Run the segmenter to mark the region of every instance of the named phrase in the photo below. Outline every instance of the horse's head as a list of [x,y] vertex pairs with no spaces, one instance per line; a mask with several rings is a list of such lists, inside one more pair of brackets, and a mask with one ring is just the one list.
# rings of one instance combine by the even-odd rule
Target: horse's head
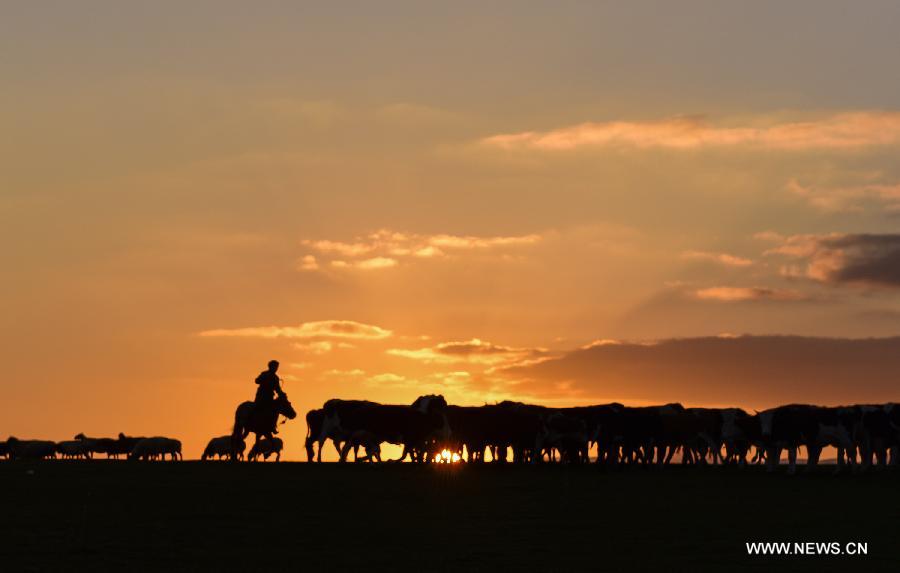
[[275,400],[275,405],[277,413],[284,416],[288,419],[292,419],[296,418],[297,414],[290,402],[284,393]]

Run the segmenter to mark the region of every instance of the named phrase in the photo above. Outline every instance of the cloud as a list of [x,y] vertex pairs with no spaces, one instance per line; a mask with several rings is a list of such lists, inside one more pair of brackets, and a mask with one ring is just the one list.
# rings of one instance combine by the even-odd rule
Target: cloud
[[[440,234],[435,235],[403,233],[386,229],[382,229],[368,235],[355,237],[352,241],[317,240],[307,239],[302,241],[303,245],[322,255],[334,257],[328,264],[333,269],[349,269],[372,270],[392,268],[399,265],[401,259],[433,259],[447,257],[459,252],[476,250],[485,251],[523,247],[536,244],[543,239],[542,235],[535,234],[504,236],[483,236]],[[318,270],[320,266],[314,254],[304,255],[298,267],[302,270]]]
[[708,261],[720,264],[725,266],[738,267],[744,267],[752,265],[753,261],[749,259],[725,253],[718,253],[699,251],[684,251],[681,256],[684,259],[691,260]]
[[783,275],[791,277],[802,277],[829,284],[853,284],[896,288],[900,286],[900,234],[842,234],[835,233],[826,235],[796,235],[781,238],[781,244],[766,251],[767,255],[779,255],[804,261],[798,264],[785,264],[781,270]]
[[373,340],[385,339],[393,335],[392,331],[376,326],[348,320],[326,320],[302,323],[297,326],[275,326],[253,327],[233,329],[216,329],[203,331],[198,334],[204,337],[242,337],[265,338],[311,339],[324,339]]
[[877,184],[837,187],[815,187],[803,185],[793,178],[786,186],[787,190],[795,195],[804,199],[812,206],[826,212],[856,212],[863,211],[866,205],[874,205],[885,211],[892,212],[900,212],[900,184]]
[[900,378],[900,338],[834,339],[791,336],[719,336],[697,338],[662,340],[653,344],[639,343],[610,344],[575,350],[558,357],[535,364],[515,366],[501,371],[511,382],[515,391],[540,396],[600,397],[628,402],[653,401],[657,402],[680,401],[689,405],[731,405],[760,408],[791,402],[826,404],[881,402],[897,399],[896,380]]
[[547,351],[540,349],[517,348],[497,345],[475,338],[465,341],[444,342],[431,347],[416,349],[387,349],[388,354],[407,358],[428,364],[449,364],[463,362],[471,362],[492,365],[538,355]]
[[314,271],[319,269],[319,266],[316,257],[312,255],[307,255],[302,258],[298,264],[298,269],[306,271]]
[[355,264],[356,268],[368,270],[375,269],[389,268],[397,265],[399,263],[396,259],[385,257],[376,257],[359,261]]
[[612,146],[682,149],[749,147],[753,148],[796,151],[807,150],[850,150],[882,145],[894,145],[900,143],[900,112],[876,111],[860,111],[833,115],[809,121],[799,121],[760,125],[729,126],[715,125],[700,117],[677,117],[654,121],[632,122],[628,121],[590,122],[548,131],[531,131],[490,136],[481,140],[482,145],[508,150],[521,150],[564,151],[587,147]]
[[456,249],[485,249],[495,247],[525,245],[535,244],[541,240],[541,236],[536,234],[504,237],[503,236],[493,237],[458,236],[442,234],[433,236],[428,239],[429,244],[433,246]]
[[324,376],[332,377],[351,378],[355,378],[367,375],[365,371],[360,369],[344,370],[335,369],[331,369],[324,372],[323,373]]
[[699,289],[693,292],[695,297],[701,300],[708,300],[724,302],[758,301],[762,300],[773,301],[795,301],[808,300],[807,296],[795,290],[779,289],[760,287],[736,287],[721,286]]
[[334,347],[332,342],[321,340],[323,341],[313,341],[305,343],[296,343],[292,346],[297,349],[306,352],[318,355],[324,354],[330,352]]
[[398,389],[414,389],[419,393],[426,392],[445,393],[450,392],[460,395],[469,395],[471,390],[470,386],[473,379],[472,375],[466,371],[455,371],[451,372],[439,372],[423,376],[409,377],[388,372],[370,376],[364,380],[363,384],[370,387]]
[[344,256],[353,257],[363,255],[372,251],[375,247],[374,245],[361,243],[346,243],[327,240],[321,240],[317,241],[303,241],[316,250],[325,253],[337,253]]

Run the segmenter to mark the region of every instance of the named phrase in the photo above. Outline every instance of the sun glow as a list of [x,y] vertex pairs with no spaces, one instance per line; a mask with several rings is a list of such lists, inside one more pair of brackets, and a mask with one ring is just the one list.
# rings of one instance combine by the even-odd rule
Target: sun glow
[[461,456],[457,453],[449,451],[451,450],[444,449],[440,453],[436,455],[434,459],[435,463],[456,463],[460,462]]

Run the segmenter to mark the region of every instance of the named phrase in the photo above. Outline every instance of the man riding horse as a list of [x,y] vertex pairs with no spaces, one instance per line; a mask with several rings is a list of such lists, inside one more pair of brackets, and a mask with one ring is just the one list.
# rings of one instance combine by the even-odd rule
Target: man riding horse
[[257,443],[261,437],[271,439],[277,432],[277,423],[279,415],[284,415],[288,420],[296,418],[296,413],[281,387],[277,372],[279,363],[273,359],[268,365],[268,369],[260,374],[256,379],[257,389],[254,402],[247,401],[239,405],[235,413],[235,422],[232,436],[233,448],[236,452],[238,445],[251,432],[255,434]]
[[274,411],[275,397],[284,398],[286,397],[280,385],[280,379],[277,375],[277,371],[279,367],[279,362],[275,360],[270,360],[267,369],[259,374],[255,380],[257,387],[254,403],[256,407],[255,414],[259,417],[260,421],[272,419],[272,433],[277,435],[277,412],[273,416]]

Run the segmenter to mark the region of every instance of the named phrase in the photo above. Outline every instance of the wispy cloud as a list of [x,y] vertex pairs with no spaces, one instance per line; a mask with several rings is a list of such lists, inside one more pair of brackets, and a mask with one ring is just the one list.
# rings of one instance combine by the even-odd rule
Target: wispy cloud
[[795,195],[804,199],[811,205],[823,211],[830,212],[854,212],[863,211],[867,205],[874,205],[885,211],[892,212],[900,212],[900,183],[894,184],[874,184],[851,186],[827,187],[817,187],[802,184],[793,178],[786,186],[787,190]]
[[425,392],[450,393],[480,396],[480,393],[472,389],[473,378],[472,374],[466,371],[453,371],[451,372],[438,372],[422,376],[407,376],[389,372],[372,375],[363,380],[363,385],[383,389],[415,389],[418,393]]
[[314,340],[307,342],[299,342],[294,344],[293,347],[304,352],[319,355],[325,354],[330,352],[336,348],[353,348],[353,345],[342,342],[337,343],[327,340]]
[[491,365],[515,360],[519,360],[544,353],[544,349],[538,349],[520,348],[497,345],[474,337],[472,340],[444,342],[434,346],[416,349],[387,349],[388,354],[407,358],[430,364],[447,364],[465,362],[479,363]]
[[365,371],[361,369],[344,370],[336,369],[331,369],[324,372],[323,373],[324,376],[332,377],[349,378],[356,378],[361,377],[366,375]]
[[319,266],[316,257],[312,255],[307,255],[302,257],[298,264],[298,269],[306,271],[314,271],[319,269]]
[[373,258],[354,261],[337,260],[331,261],[331,267],[339,269],[349,268],[353,268],[365,270],[370,270],[390,268],[399,265],[397,259],[386,257],[373,257]]
[[701,300],[709,300],[723,302],[762,301],[797,301],[808,300],[808,296],[798,291],[786,289],[777,289],[761,287],[747,287],[719,286],[700,289],[694,291],[694,296]]
[[[543,237],[539,234],[504,236],[483,236],[440,234],[430,235],[404,233],[383,229],[365,236],[359,236],[349,241],[321,240],[304,240],[302,244],[320,255],[335,257],[328,264],[331,269],[348,269],[371,270],[386,269],[398,266],[402,260],[429,259],[447,257],[466,251],[483,251],[530,246],[541,241]],[[300,270],[315,271],[322,269],[317,258],[313,253],[302,256],[297,266]]]
[[373,340],[385,339],[392,336],[392,331],[376,326],[348,320],[327,320],[302,323],[296,326],[270,326],[229,329],[216,329],[203,331],[198,334],[204,337],[242,337],[303,339],[307,340],[324,339]]
[[795,151],[816,149],[847,150],[883,145],[894,145],[900,143],[900,112],[878,111],[859,111],[837,114],[813,120],[788,122],[763,125],[716,125],[700,117],[677,117],[654,121],[634,122],[630,121],[590,122],[547,131],[530,131],[490,136],[480,141],[485,146],[510,150],[524,149],[562,151],[594,146],[625,146],[639,148],[666,148],[677,149],[722,148],[745,146],[758,148]]
[[700,251],[684,251],[680,257],[687,260],[708,261],[726,266],[737,267],[745,267],[753,264],[752,260],[742,257],[725,253],[720,253]]

